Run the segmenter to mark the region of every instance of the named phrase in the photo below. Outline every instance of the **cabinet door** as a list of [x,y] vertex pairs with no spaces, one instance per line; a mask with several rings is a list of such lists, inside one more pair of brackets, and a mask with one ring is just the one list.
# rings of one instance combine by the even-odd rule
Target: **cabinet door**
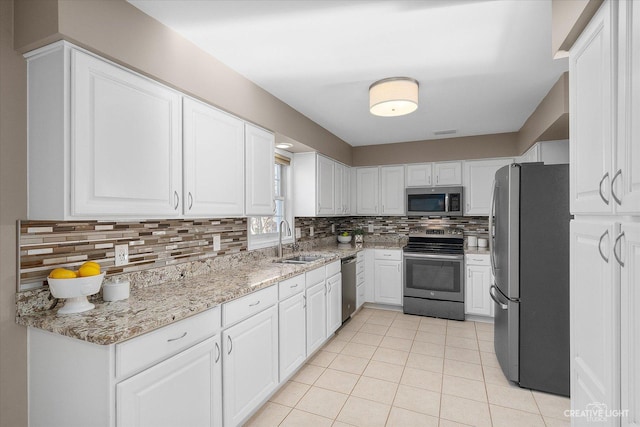
[[618,240],[616,249],[619,258],[624,265],[621,269],[621,367],[621,409],[629,409],[628,417],[622,417],[622,426],[640,426],[640,314],[637,309],[640,305],[640,224],[623,223],[621,227],[624,236]]
[[327,337],[332,335],[342,324],[342,283],[341,274],[339,273],[326,280],[327,292]]
[[280,381],[282,381],[290,375],[303,363],[306,358],[306,297],[304,293],[300,293],[279,303],[279,335]]
[[116,385],[116,409],[117,425],[122,426],[149,427],[171,427],[181,425],[209,427],[214,426],[221,426],[221,412],[220,401],[221,397],[220,352],[219,335],[207,340]]
[[79,217],[123,216],[138,217],[172,217],[181,215],[182,175],[181,99],[178,93],[133,73],[78,51],[72,51],[72,124],[70,154],[72,167],[70,181],[71,193],[71,215]]
[[351,168],[347,166],[343,166],[342,193],[342,203],[344,207],[343,214],[351,214]]
[[401,261],[393,261],[375,260],[375,283],[374,288],[375,298],[375,302],[385,304],[402,305],[402,284]]
[[635,1],[620,1],[619,38],[618,109],[618,128],[616,162],[616,169],[613,173],[612,184],[612,197],[616,206],[616,212],[627,214],[640,214],[640,146],[639,142],[640,134],[640,121],[638,117],[640,110],[640,51],[640,5]]
[[570,208],[572,213],[606,213],[612,211],[610,188],[611,178],[611,160],[614,134],[612,124],[613,109],[612,76],[615,65],[613,61],[611,7],[614,2],[605,2],[573,46],[570,53],[570,158]]
[[317,156],[317,180],[318,214],[335,214],[334,185],[334,168],[335,162],[332,160],[322,156]]
[[381,167],[380,170],[381,183],[380,187],[381,201],[381,214],[386,215],[404,215],[405,211],[405,201],[404,166],[394,166],[392,167]]
[[369,167],[367,168],[358,168],[356,171],[357,186],[356,193],[357,201],[356,208],[357,214],[366,215],[373,215],[378,214],[378,204],[379,190],[378,171],[378,167]]
[[466,289],[465,302],[465,313],[486,316],[491,316],[492,302],[489,293],[489,289],[491,285],[491,278],[490,267],[486,266],[479,266],[471,265],[466,267],[467,273],[465,291]]
[[512,158],[502,159],[475,161],[466,161],[464,164],[464,182],[465,194],[464,215],[489,215],[489,211],[491,202],[491,195],[495,174],[498,169],[513,162],[513,159]]
[[338,163],[334,163],[334,200],[335,214],[340,215],[345,214],[345,196],[344,192],[345,166]]
[[312,354],[325,340],[327,336],[327,315],[326,292],[325,282],[323,281],[306,290],[306,296],[307,308],[306,312],[307,344],[307,354]]
[[223,215],[240,216],[244,215],[244,122],[212,107],[188,98],[183,98],[183,121],[184,189],[184,214],[190,216],[219,216]]
[[[537,143],[531,147],[521,156],[516,159],[517,163],[523,163],[536,162],[540,161],[540,145],[541,144]],[[464,180],[467,181],[466,174],[466,169],[465,174]]]
[[246,215],[266,216],[270,216],[274,214],[275,207],[274,196],[274,135],[253,125],[245,124],[245,144],[246,198]]
[[[571,380],[571,409],[584,411],[598,402],[604,404],[610,409],[619,408],[620,373],[619,334],[620,292],[617,285],[615,260],[611,250],[615,236],[613,223],[572,220],[570,247],[571,260],[570,264]],[[618,420],[614,417],[609,417],[607,425],[615,425]]]
[[462,185],[462,166],[461,162],[442,162],[438,163],[435,163],[435,185]]
[[276,306],[272,306],[223,332],[223,388],[224,424],[231,426],[239,425],[275,388],[279,384],[278,371],[278,311]]
[[410,164],[406,166],[406,183],[407,187],[424,186],[432,186],[432,163],[426,163],[424,164]]

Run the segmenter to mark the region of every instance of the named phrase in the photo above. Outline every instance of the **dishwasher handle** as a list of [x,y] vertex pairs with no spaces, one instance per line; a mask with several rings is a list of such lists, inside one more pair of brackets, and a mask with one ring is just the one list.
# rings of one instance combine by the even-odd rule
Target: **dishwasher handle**
[[341,261],[341,263],[342,265],[355,263],[357,260],[355,256],[350,256],[352,257],[344,258]]

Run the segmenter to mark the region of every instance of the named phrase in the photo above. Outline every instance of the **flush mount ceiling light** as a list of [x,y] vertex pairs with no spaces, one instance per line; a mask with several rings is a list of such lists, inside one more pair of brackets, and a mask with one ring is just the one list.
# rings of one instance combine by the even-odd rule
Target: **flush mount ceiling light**
[[369,87],[370,107],[370,111],[373,115],[389,117],[405,115],[414,112],[418,107],[418,92],[419,86],[418,82],[414,79],[406,77],[394,77],[380,80],[374,83]]
[[281,142],[276,145],[276,148],[282,149],[286,149],[294,147],[293,146],[293,144],[285,142]]

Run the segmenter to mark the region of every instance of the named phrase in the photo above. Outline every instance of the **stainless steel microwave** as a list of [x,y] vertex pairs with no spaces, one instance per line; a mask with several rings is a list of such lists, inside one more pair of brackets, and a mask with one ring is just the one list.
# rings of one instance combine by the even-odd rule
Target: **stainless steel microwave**
[[463,187],[459,186],[457,187],[432,187],[406,188],[406,212],[408,216],[463,216]]

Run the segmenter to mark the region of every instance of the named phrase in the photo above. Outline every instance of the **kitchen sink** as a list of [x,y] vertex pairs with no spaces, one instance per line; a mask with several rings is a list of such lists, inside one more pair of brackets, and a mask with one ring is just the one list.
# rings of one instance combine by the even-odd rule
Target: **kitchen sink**
[[280,260],[275,260],[274,262],[278,263],[293,264],[304,264],[312,262],[320,259],[324,257],[320,256],[310,256],[298,255],[300,256],[296,256]]

